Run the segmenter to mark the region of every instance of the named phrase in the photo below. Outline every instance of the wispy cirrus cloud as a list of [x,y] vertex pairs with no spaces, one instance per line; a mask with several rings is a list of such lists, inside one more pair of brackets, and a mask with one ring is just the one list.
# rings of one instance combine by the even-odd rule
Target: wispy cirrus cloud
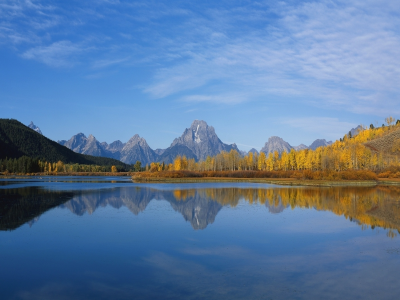
[[[242,95],[239,102],[270,95],[297,99],[300,103],[305,101],[320,106],[326,106],[361,113],[379,112],[382,116],[393,110],[400,111],[398,100],[400,89],[397,83],[400,79],[400,63],[397,59],[400,47],[399,20],[393,11],[400,12],[398,4],[389,8],[378,6],[375,1],[362,2],[320,1],[318,2],[304,2],[298,5],[291,5],[284,3],[258,11],[257,18],[268,17],[268,13],[274,12],[277,16],[269,25],[259,29],[249,30],[235,36],[219,33],[218,29],[229,27],[235,17],[235,11],[226,11],[223,17],[213,25],[205,20],[190,20],[195,24],[203,23],[203,39],[201,44],[190,40],[182,43],[179,52],[185,54],[186,58],[167,68],[159,68],[152,84],[143,91],[158,98],[186,93],[179,99],[209,102],[237,103],[238,98],[234,97],[229,101],[231,89]],[[226,85],[230,85],[225,95],[209,95],[209,85],[215,86],[215,81],[219,81]],[[224,36],[224,40],[220,44],[212,39],[216,35]],[[203,88],[203,95],[198,92],[199,88]]]
[[[0,43],[10,45],[24,58],[33,59],[54,67],[69,66],[82,61],[88,69],[104,68],[124,64],[132,67],[139,64],[146,67],[149,74],[143,89],[144,94],[156,99],[169,98],[180,101],[228,104],[236,104],[263,99],[267,104],[270,100],[310,105],[359,113],[384,116],[390,113],[400,113],[398,99],[400,95],[400,63],[398,59],[400,46],[400,5],[390,0],[343,1],[339,0],[304,1],[300,2],[284,1],[274,3],[264,2],[245,3],[233,1],[228,5],[216,4],[198,4],[195,0],[167,5],[154,1],[97,1],[89,5],[81,2],[72,12],[68,5],[62,3],[49,5],[47,1],[7,1],[0,2],[0,14],[4,16],[0,22]],[[99,50],[98,56],[80,55],[87,53],[87,48]]]
[[131,58],[129,57],[124,57],[126,58],[112,59],[106,59],[95,61],[93,64],[93,68],[105,68],[111,66],[120,64],[126,62]]
[[72,57],[81,53],[84,51],[88,50],[88,48],[78,44],[75,44],[69,41],[60,41],[47,46],[40,46],[32,48],[23,53],[22,57],[39,61],[53,67],[62,67],[71,66],[71,57]]

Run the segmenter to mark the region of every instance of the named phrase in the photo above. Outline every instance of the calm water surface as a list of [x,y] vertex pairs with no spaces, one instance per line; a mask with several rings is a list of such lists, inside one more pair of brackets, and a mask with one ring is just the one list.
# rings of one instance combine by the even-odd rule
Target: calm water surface
[[282,187],[263,184],[234,183],[174,184],[136,184],[127,179],[107,177],[48,177],[42,178],[0,180],[0,299],[398,299],[400,292],[400,187],[352,188],[328,188]]

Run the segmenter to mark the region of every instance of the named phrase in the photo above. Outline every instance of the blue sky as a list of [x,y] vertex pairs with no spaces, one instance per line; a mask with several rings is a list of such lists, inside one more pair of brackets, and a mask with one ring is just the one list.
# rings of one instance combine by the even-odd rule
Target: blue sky
[[293,145],[309,144],[317,138],[337,139],[357,124],[382,124],[386,116],[400,117],[400,1],[325,1],[112,1],[16,1],[0,0],[0,118],[16,118],[27,125],[31,121],[39,126],[45,135],[53,140],[66,139],[79,132],[93,135],[100,141],[111,142],[118,139],[125,142],[136,133],[145,138],[152,148],[165,148],[196,119],[201,119],[212,125],[223,142],[237,143],[240,149],[261,148],[270,136],[278,135]]

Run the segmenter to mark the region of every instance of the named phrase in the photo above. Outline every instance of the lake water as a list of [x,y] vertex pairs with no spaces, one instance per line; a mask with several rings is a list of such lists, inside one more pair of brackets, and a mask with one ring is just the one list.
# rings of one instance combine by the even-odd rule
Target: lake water
[[0,299],[224,299],[398,299],[400,292],[400,187],[345,187],[328,188],[282,187],[264,184],[236,183],[160,184],[135,184],[129,179],[105,177],[47,177],[45,178],[0,180]]

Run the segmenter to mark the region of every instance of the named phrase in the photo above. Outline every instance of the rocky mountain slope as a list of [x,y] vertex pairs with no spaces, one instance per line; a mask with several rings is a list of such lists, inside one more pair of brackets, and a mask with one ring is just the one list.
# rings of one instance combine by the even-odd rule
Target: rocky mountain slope
[[197,160],[197,158],[195,154],[187,147],[183,145],[177,144],[173,146],[168,148],[159,156],[158,160],[159,162],[163,162],[166,164],[172,163],[176,157],[176,156],[181,155],[179,156],[184,156],[188,159],[193,159]]
[[254,148],[251,149],[247,152],[250,153],[250,152],[254,154],[259,154],[259,152]]
[[175,139],[172,143],[169,149],[177,145],[181,145],[185,146],[191,150],[195,156],[197,160],[204,160],[208,156],[214,156],[223,151],[229,152],[233,149],[239,151],[235,143],[230,145],[225,144],[218,138],[213,127],[208,125],[205,121],[200,120],[196,120],[192,123],[190,128],[185,129],[181,137]]
[[158,156],[150,147],[147,143],[145,139],[136,134],[126,143],[120,151],[120,155],[119,159],[123,162],[130,163],[128,164],[133,164],[137,161],[139,161],[143,164],[149,164],[158,160]]
[[279,154],[285,152],[289,153],[292,148],[293,148],[289,143],[285,141],[281,138],[277,136],[273,136],[268,139],[268,140],[263,147],[260,152],[264,152],[267,156],[269,153],[273,153],[277,150]]
[[324,139],[318,139],[314,141],[308,148],[314,150],[315,150],[319,147],[327,146],[333,143],[331,142],[333,141],[329,141],[329,142]]
[[309,147],[303,144],[301,144],[297,146],[292,147],[297,151],[304,150],[304,149],[308,149]]
[[276,151],[280,154],[285,151],[285,152],[289,153],[291,149],[293,149],[297,151],[305,149],[310,149],[314,150],[322,146],[327,146],[333,143],[332,142],[332,141],[327,142],[325,139],[318,139],[313,142],[310,146],[307,146],[303,144],[301,144],[297,146],[292,146],[281,138],[276,136],[274,136],[269,138],[268,142],[266,142],[264,146],[261,150],[261,152],[263,152],[267,154],[272,153]]
[[126,144],[118,140],[110,144],[104,142],[100,143],[92,134],[87,137],[82,133],[79,133],[67,141],[63,140],[57,142],[60,144],[78,153],[113,158],[128,164],[133,164],[139,161],[144,165],[158,160],[158,155],[150,148],[145,139],[136,134]]
[[359,132],[363,130],[363,127],[360,125],[359,125],[355,128],[353,128],[349,131],[353,137],[357,135],[358,135]]

